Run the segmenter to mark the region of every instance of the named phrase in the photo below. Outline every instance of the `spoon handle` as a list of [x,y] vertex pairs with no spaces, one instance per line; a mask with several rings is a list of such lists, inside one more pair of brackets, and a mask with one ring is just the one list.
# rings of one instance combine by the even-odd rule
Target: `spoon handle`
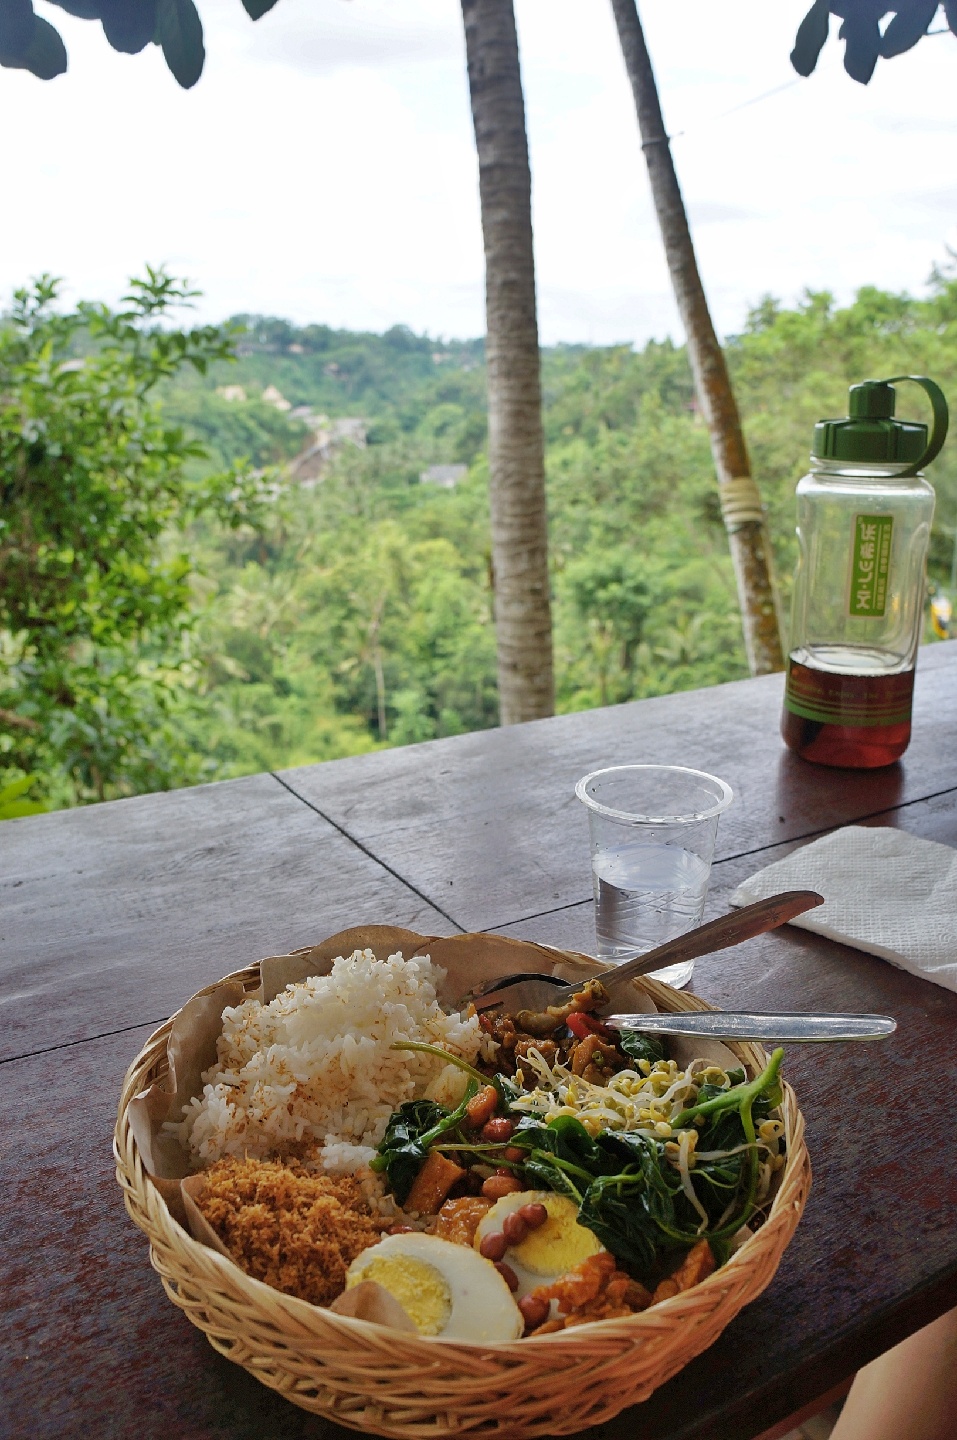
[[883,1038],[894,1033],[898,1025],[892,1017],[872,1014],[809,1013],[797,1012],[775,1014],[709,1011],[699,1012],[617,1015],[601,1017],[603,1024],[617,1030],[636,1030],[646,1034],[666,1034],[728,1040],[778,1042],[783,1043],[865,1041]]
[[658,947],[618,966],[606,975],[617,986],[621,981],[733,946],[750,938],[778,927],[802,913],[823,903],[823,897],[815,891],[788,891],[753,903],[680,935]]

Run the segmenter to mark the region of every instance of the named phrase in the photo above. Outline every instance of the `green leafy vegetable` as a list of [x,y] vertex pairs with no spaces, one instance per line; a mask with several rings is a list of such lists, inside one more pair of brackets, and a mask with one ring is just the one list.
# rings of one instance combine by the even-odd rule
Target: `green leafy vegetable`
[[390,1189],[400,1205],[404,1203],[432,1145],[442,1137],[454,1135],[465,1116],[467,1104],[478,1089],[477,1082],[471,1077],[460,1105],[453,1110],[429,1100],[406,1101],[390,1118],[386,1133],[369,1167],[376,1172],[385,1171]]
[[779,1047],[773,1053],[766,1069],[753,1081],[748,1084],[733,1087],[701,1103],[697,1103],[681,1112],[671,1122],[673,1129],[680,1129],[693,1123],[698,1116],[712,1116],[726,1109],[738,1109],[744,1119],[745,1115],[750,1119],[752,1105],[759,1096],[775,1087],[780,1099],[780,1088],[777,1084],[777,1078],[784,1052]]
[[657,1038],[638,1031],[623,1030],[617,1036],[618,1044],[621,1050],[628,1055],[638,1061],[646,1060],[652,1065],[665,1058],[663,1043]]
[[711,1160],[698,1160],[688,1174],[694,1201],[685,1188],[680,1171],[669,1161],[665,1138],[638,1131],[603,1131],[594,1138],[574,1116],[559,1116],[545,1124],[533,1117],[523,1117],[509,1143],[525,1150],[524,1172],[531,1182],[569,1196],[579,1205],[579,1222],[591,1229],[623,1265],[644,1281],[653,1281],[668,1253],[688,1248],[704,1237],[714,1244],[716,1257],[725,1255],[727,1242],[753,1212],[758,1172],[757,1144],[754,1124],[781,1099],[777,1075],[784,1051],[776,1050],[766,1070],[753,1081],[725,1087],[703,1084],[696,1104],[677,1117],[671,1129],[689,1128],[699,1114],[697,1152],[717,1155]]
[[444,1107],[427,1099],[403,1103],[390,1118],[385,1135],[371,1164],[373,1171],[385,1171],[390,1188],[400,1203],[406,1198],[427,1153],[420,1140],[451,1113]]
[[[730,1085],[701,1084],[694,1103],[671,1120],[671,1135],[660,1136],[643,1131],[602,1131],[595,1137],[574,1115],[562,1114],[546,1122],[528,1113],[520,1117],[508,1144],[524,1153],[519,1167],[528,1185],[564,1194],[578,1206],[578,1222],[590,1229],[628,1270],[646,1283],[652,1283],[673,1264],[674,1255],[707,1238],[719,1262],[727,1257],[729,1241],[754,1211],[758,1175],[758,1148],[755,1127],[782,1098],[778,1074],[784,1051],[778,1049],[761,1075],[748,1082],[743,1069],[729,1072]],[[392,1116],[372,1169],[385,1172],[399,1204],[404,1203],[431,1145],[478,1155],[491,1148],[460,1129],[470,1097],[488,1079],[466,1062],[435,1046],[401,1041],[395,1048],[433,1053],[469,1073],[466,1095],[454,1111],[428,1100],[407,1102]],[[696,1136],[694,1163],[684,1172],[673,1161],[677,1133],[693,1126]],[[511,1082],[498,1077],[506,1106],[517,1094]],[[634,1053],[649,1037],[627,1031]],[[657,1040],[640,1056],[654,1063]]]
[[672,1243],[683,1238],[674,1215],[676,1189],[680,1193],[680,1179],[663,1158],[663,1147],[650,1138],[633,1134],[634,1145],[627,1146],[631,1159],[614,1173],[596,1177],[584,1195],[579,1213],[579,1221],[594,1232],[618,1260],[643,1279],[648,1279],[663,1241]]
[[485,1083],[491,1083],[498,1092],[503,1110],[507,1114],[516,1098],[523,1093],[522,1088],[518,1083],[509,1077],[502,1074],[495,1074]]
[[572,1116],[560,1116],[545,1124],[532,1117],[523,1117],[508,1143],[527,1151],[523,1166],[526,1177],[541,1187],[565,1194],[579,1204],[594,1174],[602,1165],[602,1152],[583,1125]]

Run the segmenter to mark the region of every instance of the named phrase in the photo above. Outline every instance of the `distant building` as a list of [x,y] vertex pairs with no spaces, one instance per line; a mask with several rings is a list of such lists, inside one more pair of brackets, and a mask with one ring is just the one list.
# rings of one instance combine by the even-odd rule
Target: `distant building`
[[266,403],[283,412],[289,412],[292,408],[291,403],[287,400],[275,386],[270,384],[262,392],[262,400]]
[[434,465],[421,472],[419,477],[421,484],[430,484],[441,488],[452,489],[467,475],[468,467],[464,464],[448,464],[446,465]]
[[228,402],[245,402],[247,399],[247,394],[243,386],[236,384],[217,387],[216,393]]
[[310,405],[301,405],[293,408],[289,413],[289,418],[301,422],[314,430],[318,430],[328,425],[328,416],[316,413]]
[[[311,416],[318,423],[311,427],[313,432],[303,449],[287,466],[287,477],[294,483],[310,487],[318,482],[335,454],[346,442],[363,449],[366,444],[366,421],[357,417],[342,417],[331,421],[325,416]],[[301,416],[305,423],[311,423],[305,416]]]
[[330,428],[332,436],[335,441],[348,441],[362,448],[366,446],[366,423],[362,418],[348,417],[342,417],[331,422]]

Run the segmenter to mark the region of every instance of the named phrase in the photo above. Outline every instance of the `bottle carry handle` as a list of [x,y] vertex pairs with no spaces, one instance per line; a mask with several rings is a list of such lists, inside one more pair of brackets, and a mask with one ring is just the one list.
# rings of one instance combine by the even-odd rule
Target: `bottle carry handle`
[[946,399],[940,387],[932,380],[925,376],[911,375],[898,375],[881,383],[895,384],[905,381],[916,383],[923,389],[930,399],[933,415],[933,426],[927,446],[921,456],[901,473],[902,477],[914,476],[920,472],[924,466],[933,461],[941,451],[947,435],[949,422],[949,414]]

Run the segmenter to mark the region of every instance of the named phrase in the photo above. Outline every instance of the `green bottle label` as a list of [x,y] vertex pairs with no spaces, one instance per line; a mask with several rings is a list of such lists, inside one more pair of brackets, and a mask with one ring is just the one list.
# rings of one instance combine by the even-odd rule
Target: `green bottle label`
[[883,617],[886,609],[893,523],[893,517],[888,515],[856,515],[854,525],[849,612],[852,617]]

